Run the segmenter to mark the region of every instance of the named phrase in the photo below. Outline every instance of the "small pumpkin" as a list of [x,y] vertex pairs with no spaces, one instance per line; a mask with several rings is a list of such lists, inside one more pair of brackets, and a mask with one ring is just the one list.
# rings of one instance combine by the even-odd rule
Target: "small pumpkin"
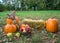
[[58,31],[58,23],[57,19],[53,18],[49,18],[46,22],[46,30],[53,33]]
[[12,19],[7,18],[6,20],[6,24],[10,24],[13,23]]
[[19,24],[19,20],[17,16],[13,15],[8,15],[6,21],[7,24],[11,24],[11,23],[15,24]]
[[11,33],[16,32],[16,26],[13,24],[7,24],[4,28],[4,32],[7,33]]

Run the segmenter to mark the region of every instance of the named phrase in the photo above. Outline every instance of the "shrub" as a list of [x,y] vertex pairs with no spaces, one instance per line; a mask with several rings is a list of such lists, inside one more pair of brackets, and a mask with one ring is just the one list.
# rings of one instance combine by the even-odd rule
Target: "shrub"
[[3,4],[0,4],[0,12],[4,11],[6,8]]

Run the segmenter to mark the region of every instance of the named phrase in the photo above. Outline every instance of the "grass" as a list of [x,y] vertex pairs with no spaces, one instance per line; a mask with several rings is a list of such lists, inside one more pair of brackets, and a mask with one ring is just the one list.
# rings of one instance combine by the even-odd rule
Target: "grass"
[[[16,14],[18,16],[21,18],[21,17],[24,18],[28,18],[33,17],[31,18],[36,18],[39,19],[37,18],[41,19],[40,18],[44,19],[47,18],[54,17],[54,16],[58,18],[60,15],[60,11],[17,11]],[[7,11],[5,12],[0,12],[0,17],[4,17],[2,18],[6,17],[7,13],[10,13]]]
[[[37,19],[44,19],[45,20],[52,17],[58,18],[59,21],[60,19],[60,11],[55,11],[57,10],[53,11],[55,10],[50,11],[52,10],[48,11],[17,11],[16,14],[19,18],[20,19],[28,18]],[[3,24],[7,15],[8,13],[9,15],[9,11],[4,11],[6,12],[0,12],[0,24],[2,22]],[[3,19],[3,20],[2,21],[2,19]]]
[[16,15],[23,18],[27,18],[38,19],[42,18],[43,19],[47,19],[47,18],[56,16],[56,17],[60,16],[60,11],[22,11],[24,12],[19,12],[15,13],[18,14]]
[[[25,18],[31,18],[31,19],[43,19],[43,20],[47,20],[48,18],[54,17],[58,19],[59,24],[60,24],[59,20],[60,21],[60,11],[57,11],[55,10],[55,11],[52,10],[52,11],[50,10],[50,11],[18,11],[16,12],[16,16],[18,16],[20,20]],[[53,33],[50,33],[46,31],[45,33],[45,30],[43,31],[43,35],[42,32],[40,33],[40,32],[38,33],[36,32],[34,33],[34,35],[32,35],[32,42],[31,43],[47,43],[48,42],[49,43],[48,41],[50,41],[52,39],[52,42],[54,39],[53,39],[54,34],[56,34],[58,37],[60,41],[60,34],[58,34],[60,32],[60,29],[58,33],[55,33],[53,34]],[[5,24],[5,19],[6,19],[6,17],[9,12],[10,11],[0,12],[0,26]],[[41,39],[39,40],[39,38],[43,38],[44,35],[49,35],[47,37],[49,37],[49,39],[47,39],[47,42],[45,42],[46,40],[45,41]],[[15,43],[23,43],[23,40],[21,39],[15,42]],[[26,38],[24,43],[28,43],[28,42],[26,42]],[[41,42],[38,42],[38,40]],[[58,43],[60,43],[58,40]],[[40,36],[40,37],[39,36]],[[44,41],[44,42],[43,42]],[[57,42],[56,43],[57,43]]]

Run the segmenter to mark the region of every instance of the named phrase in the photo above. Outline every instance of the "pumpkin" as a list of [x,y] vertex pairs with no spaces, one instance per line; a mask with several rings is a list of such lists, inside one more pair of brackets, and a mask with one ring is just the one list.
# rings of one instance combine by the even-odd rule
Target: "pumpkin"
[[58,23],[57,19],[53,18],[51,18],[47,20],[46,23],[46,30],[53,33],[58,31]]
[[12,31],[12,26],[9,24],[7,24],[4,29],[4,32],[7,33],[11,33]]
[[4,32],[7,33],[11,33],[16,32],[16,26],[13,24],[7,24],[4,28]]
[[12,24],[11,23],[13,31],[11,32],[16,32],[17,28],[16,30],[16,25]]
[[11,19],[7,18],[6,20],[6,24],[11,24],[13,21]]
[[15,23],[18,24],[19,22],[19,21],[18,17],[13,15],[9,15],[7,19],[6,18],[6,23],[9,24],[13,23],[14,25]]

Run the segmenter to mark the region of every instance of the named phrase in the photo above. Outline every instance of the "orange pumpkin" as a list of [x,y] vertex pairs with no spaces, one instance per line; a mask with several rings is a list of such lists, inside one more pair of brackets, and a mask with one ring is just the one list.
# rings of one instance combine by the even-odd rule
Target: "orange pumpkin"
[[7,18],[6,21],[7,24],[11,24],[13,21],[12,20]]
[[7,33],[11,33],[16,32],[16,26],[13,24],[7,24],[4,29],[4,32]]
[[11,33],[12,31],[12,26],[9,24],[7,24],[4,29],[4,32],[7,33]]
[[12,29],[13,31],[11,32],[16,32],[17,28],[16,30],[16,25],[12,24],[10,25],[12,25]]
[[58,31],[58,23],[57,19],[53,18],[54,19],[51,18],[47,20],[46,23],[46,30],[50,32],[54,32],[53,33]]

